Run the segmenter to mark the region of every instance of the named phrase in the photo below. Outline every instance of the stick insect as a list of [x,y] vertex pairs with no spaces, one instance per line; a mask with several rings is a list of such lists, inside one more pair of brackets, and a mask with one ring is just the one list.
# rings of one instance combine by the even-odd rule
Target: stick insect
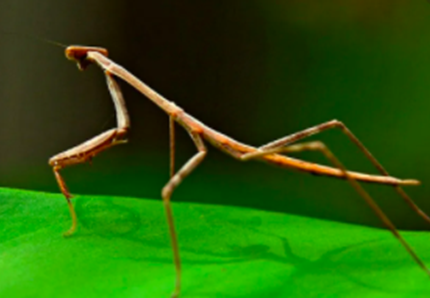
[[[126,136],[130,126],[129,117],[120,88],[114,77],[120,78],[132,86],[152,101],[168,115],[169,119],[170,143],[170,179],[163,188],[161,194],[164,205],[169,232],[176,276],[172,297],[179,297],[181,288],[181,263],[177,235],[175,231],[174,219],[170,201],[174,191],[183,180],[202,162],[207,154],[207,143],[240,161],[258,160],[281,167],[321,175],[347,180],[355,190],[366,202],[381,221],[391,232],[417,264],[430,276],[430,271],[424,263],[400,234],[392,222],[358,181],[364,182],[390,185],[417,214],[430,223],[430,219],[414,202],[401,187],[409,185],[419,185],[419,181],[410,179],[404,180],[392,177],[353,133],[341,122],[337,120],[332,120],[284,137],[257,148],[239,142],[210,128],[187,113],[182,109],[155,91],[124,68],[108,58],[108,53],[106,49],[97,47],[77,46],[70,46],[65,49],[65,54],[68,59],[76,62],[79,69],[83,70],[91,64],[97,64],[105,74],[109,91],[115,105],[117,120],[117,127],[106,131],[95,137],[73,148],[52,157],[48,162],[52,167],[60,189],[67,201],[72,221],[71,227],[64,235],[72,235],[77,227],[77,217],[71,199],[72,197],[60,172],[64,167],[89,161],[99,153],[113,146],[127,142]],[[374,175],[348,171],[345,167],[335,156],[324,143],[318,141],[295,143],[311,136],[331,129],[338,129],[349,138],[375,167],[382,174]],[[193,156],[176,172],[174,163],[175,147],[175,122],[188,132],[197,149],[197,153]],[[330,167],[304,161],[287,156],[291,153],[296,153],[303,151],[317,151],[323,154],[334,166]]]

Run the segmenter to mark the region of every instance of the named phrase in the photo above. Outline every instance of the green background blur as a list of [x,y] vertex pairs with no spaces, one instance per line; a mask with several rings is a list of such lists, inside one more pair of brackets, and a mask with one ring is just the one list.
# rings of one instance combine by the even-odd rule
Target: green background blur
[[[376,0],[204,1],[59,1],[1,0],[0,5],[0,114],[0,186],[59,192],[47,161],[49,157],[75,145],[115,125],[114,113],[101,71],[93,67],[83,74],[64,58],[63,49],[28,37],[34,35],[68,44],[100,45],[108,48],[112,57],[165,96],[208,125],[241,141],[254,145],[260,145],[291,133],[335,118],[344,122],[394,176],[421,179],[424,185],[407,190],[425,211],[430,212],[430,156],[430,116],[430,4],[425,1]],[[292,172],[253,162],[240,163],[210,148],[206,160],[175,192],[173,200],[244,206],[377,226],[378,221],[346,182]],[[65,170],[64,174],[72,193],[105,194],[159,199],[161,189],[168,179],[168,121],[166,115],[126,84],[121,84],[131,113],[132,127],[129,144],[111,149],[94,159],[93,166],[81,165]],[[428,229],[423,221],[413,214],[390,187],[368,185],[368,189],[398,226],[403,228]],[[323,140],[350,169],[375,173],[371,165],[340,131],[330,131],[311,139]],[[184,132],[178,130],[177,146],[178,166],[196,151]],[[300,158],[327,164],[319,153],[303,153]]]

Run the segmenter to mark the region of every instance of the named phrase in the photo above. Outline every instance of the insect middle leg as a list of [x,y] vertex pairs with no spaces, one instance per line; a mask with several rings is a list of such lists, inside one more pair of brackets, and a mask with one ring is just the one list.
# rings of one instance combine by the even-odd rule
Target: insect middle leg
[[318,151],[324,154],[324,155],[333,165],[341,170],[350,184],[371,208],[377,216],[398,240],[418,265],[430,276],[430,271],[424,263],[406,241],[400,234],[395,226],[388,217],[377,204],[365,189],[361,185],[361,184],[349,175],[345,167],[328,148],[325,144],[319,141],[313,141],[315,142],[300,143],[284,147],[280,146],[269,149],[267,152],[256,155],[253,159],[266,154],[281,153],[295,153],[305,151]]
[[[334,128],[340,129],[359,149],[383,176],[391,176],[388,172],[376,158],[371,153],[364,145],[351,131],[344,123],[337,120],[332,120],[327,122],[314,126],[304,130],[276,140],[258,148],[258,150],[254,152],[242,155],[239,159],[246,160],[260,157],[268,154],[269,153],[274,153],[279,152],[279,148],[281,148],[308,137]],[[395,190],[402,198],[406,202],[410,208],[427,222],[430,223],[430,217],[422,210],[421,210],[400,185],[393,185]]]
[[[181,285],[181,264],[178,243],[170,200],[173,193],[177,186],[200,164],[206,155],[207,151],[200,134],[192,132],[190,134],[197,148],[198,152],[175,174],[169,180],[162,190],[162,195],[170,237],[173,253],[173,257],[176,274],[175,288],[171,297],[174,298],[179,296]],[[172,169],[170,173],[174,173]]]

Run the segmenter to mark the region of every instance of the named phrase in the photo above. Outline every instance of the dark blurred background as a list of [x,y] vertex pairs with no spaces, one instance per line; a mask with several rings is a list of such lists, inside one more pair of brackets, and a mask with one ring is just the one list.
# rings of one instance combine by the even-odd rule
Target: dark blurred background
[[[10,187],[59,192],[47,160],[50,156],[76,145],[115,125],[114,111],[100,70],[94,67],[81,74],[74,64],[64,58],[63,49],[30,37],[35,35],[67,44],[99,45],[109,49],[111,58],[124,66],[162,94],[208,125],[243,142],[258,146],[280,137],[335,118],[344,121],[394,176],[422,179],[424,185],[407,190],[425,211],[430,212],[430,156],[430,116],[430,4],[425,1],[375,0],[191,1],[60,1],[1,0],[0,8],[0,185]],[[350,186],[343,181],[287,171],[256,162],[240,163],[210,147],[206,161],[175,191],[174,200],[250,207],[377,226],[379,222]],[[92,165],[80,165],[64,170],[64,176],[74,194],[101,194],[159,199],[161,189],[168,179],[168,118],[157,107],[126,84],[121,84],[131,113],[132,127],[129,144],[114,148],[96,157]],[[390,187],[365,185],[399,227],[428,230],[428,225],[410,211]],[[311,139],[324,141],[350,169],[376,173],[370,164],[340,131],[330,131]],[[182,130],[178,130],[177,146],[178,166],[195,152],[192,142]],[[318,153],[302,153],[299,158],[322,163],[328,162]]]

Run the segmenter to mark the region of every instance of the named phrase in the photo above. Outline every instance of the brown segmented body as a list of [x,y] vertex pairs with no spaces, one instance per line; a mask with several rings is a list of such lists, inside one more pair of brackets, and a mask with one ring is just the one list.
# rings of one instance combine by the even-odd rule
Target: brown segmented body
[[[121,66],[107,58],[107,50],[97,47],[70,46],[66,50],[66,55],[68,59],[76,61],[81,71],[93,62],[99,65],[104,72],[115,107],[117,116],[117,128],[109,130],[82,144],[57,155],[51,158],[49,162],[53,169],[59,186],[66,198],[72,218],[72,226],[66,234],[70,235],[75,231],[77,224],[76,214],[70,200],[71,196],[60,173],[61,169],[70,165],[87,161],[100,152],[117,144],[124,143],[124,138],[130,126],[129,118],[123,97],[119,87],[114,79],[114,76],[121,78],[142,93],[169,115],[170,142],[171,178],[162,190],[162,195],[171,242],[176,275],[175,289],[171,297],[179,297],[181,285],[181,266],[178,243],[170,200],[171,196],[178,185],[200,164],[207,154],[205,141],[236,159],[244,161],[252,159],[257,159],[280,167],[299,170],[308,173],[346,179],[370,207],[382,222],[392,233],[418,265],[430,276],[430,271],[401,235],[393,224],[372,198],[357,181],[367,182],[391,185],[412,209],[425,220],[430,223],[430,219],[413,201],[399,185],[416,185],[420,183],[416,180],[403,180],[392,177],[350,130],[341,121],[333,120],[284,137],[257,148],[239,142],[227,136],[212,129],[188,114],[175,104],[169,101],[140,80]],[[372,163],[382,175],[370,175],[362,173],[348,171],[322,142],[295,143],[305,138],[333,128],[338,128],[351,140]],[[179,171],[175,172],[174,157],[174,121],[188,131],[198,151]],[[335,167],[329,167],[293,158],[279,153],[291,153],[300,152],[307,150],[319,151],[324,154]]]

